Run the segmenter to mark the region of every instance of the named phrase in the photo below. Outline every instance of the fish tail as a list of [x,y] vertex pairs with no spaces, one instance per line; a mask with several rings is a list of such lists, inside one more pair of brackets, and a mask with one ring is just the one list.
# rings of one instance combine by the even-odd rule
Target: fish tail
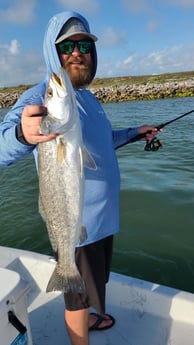
[[85,284],[76,266],[74,265],[72,266],[68,269],[61,269],[58,264],[57,264],[52,274],[47,286],[46,291],[47,292],[57,291],[61,291],[65,293],[76,293],[74,292],[80,293],[84,293],[85,291]]

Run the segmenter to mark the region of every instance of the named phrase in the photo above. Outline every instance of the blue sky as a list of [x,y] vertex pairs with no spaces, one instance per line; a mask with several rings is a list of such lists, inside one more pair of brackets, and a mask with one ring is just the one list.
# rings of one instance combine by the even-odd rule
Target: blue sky
[[78,11],[88,19],[92,32],[100,38],[97,43],[98,59],[98,67],[96,77],[106,77],[135,75],[158,74],[170,72],[194,70],[194,0],[115,0],[109,1],[99,0],[0,0],[0,86],[8,86],[22,84],[33,84],[43,79],[45,72],[45,66],[42,51],[42,45],[45,29],[49,20],[54,14],[69,9]]

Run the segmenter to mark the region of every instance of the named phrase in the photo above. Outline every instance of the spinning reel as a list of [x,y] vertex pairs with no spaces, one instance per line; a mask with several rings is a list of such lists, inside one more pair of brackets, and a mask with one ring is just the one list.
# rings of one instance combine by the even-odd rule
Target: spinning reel
[[[160,140],[155,137],[153,139],[149,140],[146,141],[146,144],[144,148],[145,151],[158,151],[159,148],[162,147],[162,144]],[[194,112],[194,110],[192,110],[188,112],[177,117],[176,118],[162,124],[160,124],[159,126],[155,127],[159,130],[170,124],[175,121]],[[138,135],[138,139],[145,137],[145,134],[147,133],[142,134]]]
[[147,140],[146,144],[144,148],[145,151],[158,151],[159,148],[162,147],[162,144],[160,140],[155,137],[151,140]]

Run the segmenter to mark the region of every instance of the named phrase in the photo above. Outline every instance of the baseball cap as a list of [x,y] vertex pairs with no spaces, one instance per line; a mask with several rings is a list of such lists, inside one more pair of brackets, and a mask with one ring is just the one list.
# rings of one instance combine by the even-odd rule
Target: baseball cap
[[79,34],[83,34],[89,38],[93,41],[97,41],[97,37],[89,32],[87,30],[84,25],[82,21],[76,18],[72,18],[66,22],[63,26],[60,32],[56,41],[55,42],[56,44],[59,43],[73,35]]

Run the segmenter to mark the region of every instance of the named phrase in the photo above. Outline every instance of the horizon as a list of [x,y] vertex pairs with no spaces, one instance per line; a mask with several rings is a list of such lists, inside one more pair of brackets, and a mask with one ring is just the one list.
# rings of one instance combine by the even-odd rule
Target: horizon
[[[111,79],[128,78],[142,78],[149,77],[147,78],[153,77],[169,75],[174,74],[178,75],[179,74],[194,74],[194,70],[190,70],[191,71],[168,72],[166,73],[155,74],[137,75],[129,75],[105,77],[95,77],[91,83],[90,85],[98,79],[102,80],[103,79]],[[31,83],[27,84],[19,84],[15,85],[3,86],[0,85],[0,90],[3,89],[17,88],[22,87],[30,87],[35,85],[38,83]],[[193,76],[194,78],[194,75]]]

